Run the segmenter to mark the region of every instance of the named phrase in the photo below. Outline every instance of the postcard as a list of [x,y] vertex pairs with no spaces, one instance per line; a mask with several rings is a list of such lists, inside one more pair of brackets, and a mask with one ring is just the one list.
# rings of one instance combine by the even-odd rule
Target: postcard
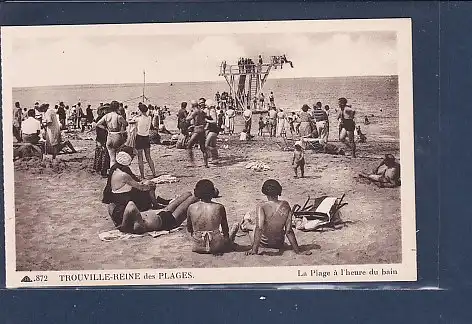
[[367,19],[357,20],[277,21],[9,27],[1,27],[6,273],[7,288],[76,286],[238,284],[316,284],[362,282],[417,281],[416,243],[411,19]]

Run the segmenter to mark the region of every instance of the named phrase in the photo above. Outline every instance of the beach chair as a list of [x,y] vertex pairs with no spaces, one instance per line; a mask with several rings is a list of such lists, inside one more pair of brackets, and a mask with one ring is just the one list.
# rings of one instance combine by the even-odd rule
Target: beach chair
[[294,217],[294,224],[296,228],[302,231],[312,231],[321,230],[328,228],[337,229],[339,225],[346,223],[342,221],[340,215],[340,209],[348,204],[343,202],[345,195],[340,198],[328,196],[324,196],[312,199],[309,195],[303,206],[296,204],[293,206],[292,210]]
[[310,149],[315,151],[319,151],[323,149],[324,147],[320,138],[302,137],[301,140],[304,146],[304,149]]

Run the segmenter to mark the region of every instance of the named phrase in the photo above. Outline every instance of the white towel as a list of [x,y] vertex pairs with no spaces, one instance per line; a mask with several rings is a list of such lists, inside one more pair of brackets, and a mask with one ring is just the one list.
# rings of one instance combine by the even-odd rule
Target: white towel
[[100,233],[99,236],[100,240],[105,241],[127,240],[128,239],[147,236],[151,236],[155,238],[171,233],[178,231],[179,231],[183,228],[181,226],[176,228],[169,231],[165,230],[161,231],[157,231],[147,232],[143,234],[134,234],[124,233],[120,231],[117,229],[115,229]]
[[170,183],[174,183],[179,181],[176,177],[168,174],[165,174],[152,179],[150,181],[154,182],[155,184]]
[[244,167],[247,169],[251,169],[255,171],[265,171],[270,170],[270,167],[266,164],[260,161],[256,161],[254,162],[250,162]]

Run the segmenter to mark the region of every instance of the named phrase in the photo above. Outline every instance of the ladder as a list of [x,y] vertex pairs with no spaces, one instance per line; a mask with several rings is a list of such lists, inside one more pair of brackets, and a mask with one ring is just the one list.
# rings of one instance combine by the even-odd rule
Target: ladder
[[[249,93],[250,95],[248,99],[248,103],[251,107],[252,105],[254,110],[255,108],[256,110],[257,106],[258,88],[259,82],[258,78],[258,74],[252,74],[250,75],[249,84]],[[256,99],[256,103],[254,106],[254,99]]]

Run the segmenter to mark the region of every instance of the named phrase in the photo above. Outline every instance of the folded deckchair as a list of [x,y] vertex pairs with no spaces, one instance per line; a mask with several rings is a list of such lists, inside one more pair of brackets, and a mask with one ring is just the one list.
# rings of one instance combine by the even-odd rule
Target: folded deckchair
[[304,145],[304,149],[311,149],[316,151],[320,150],[324,148],[324,146],[321,142],[321,138],[302,137],[301,140]]
[[312,199],[309,195],[303,206],[297,204],[293,206],[292,211],[295,218],[295,227],[300,230],[305,231],[312,231],[328,227],[333,228],[343,223],[340,216],[340,209],[348,204],[347,203],[343,203],[344,195],[340,198],[325,196]]

